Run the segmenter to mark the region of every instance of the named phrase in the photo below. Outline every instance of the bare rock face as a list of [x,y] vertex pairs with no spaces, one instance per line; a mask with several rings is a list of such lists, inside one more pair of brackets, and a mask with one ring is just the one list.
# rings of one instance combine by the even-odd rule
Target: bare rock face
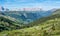
[[0,11],[2,11],[6,9],[2,6],[0,6]]
[[2,7],[4,6],[0,6],[0,11],[9,11],[9,9],[7,8]]

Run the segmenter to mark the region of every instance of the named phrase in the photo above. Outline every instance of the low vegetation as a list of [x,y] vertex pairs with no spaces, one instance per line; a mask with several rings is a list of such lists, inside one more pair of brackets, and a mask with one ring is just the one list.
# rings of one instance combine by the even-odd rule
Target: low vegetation
[[[50,16],[42,18],[39,19],[25,26],[25,28],[21,29],[14,30],[10,31],[6,31],[0,32],[0,36],[60,36],[60,14],[57,12],[60,11],[59,9],[58,11],[54,11],[56,12],[54,13]],[[8,22],[8,21],[7,20],[7,22]],[[15,27],[14,26],[14,28],[15,28]],[[27,28],[28,27],[30,28]]]

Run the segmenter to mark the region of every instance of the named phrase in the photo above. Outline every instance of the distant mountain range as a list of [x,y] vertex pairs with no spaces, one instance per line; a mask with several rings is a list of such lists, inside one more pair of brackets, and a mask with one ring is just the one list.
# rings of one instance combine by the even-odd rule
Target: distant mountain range
[[2,6],[0,6],[0,11],[41,11],[43,9],[39,8],[17,8],[9,9]]
[[2,7],[4,6],[0,6],[0,11],[9,11],[9,9],[7,8]]
[[9,12],[5,11],[4,12],[0,11],[0,13],[1,15],[8,16],[12,17],[20,21],[20,20],[24,21],[24,23],[32,22],[33,21],[43,17],[49,16],[54,12],[51,10],[47,10],[49,11],[7,11]]
[[9,11],[9,9],[7,8],[5,9],[4,7],[0,7],[1,11],[0,10],[0,15],[9,16],[18,20],[18,21],[22,21],[19,23],[23,22],[21,23],[28,24],[30,22],[31,22],[40,18],[50,16],[53,12],[54,11],[57,9],[53,9],[46,11],[42,10],[38,11]]

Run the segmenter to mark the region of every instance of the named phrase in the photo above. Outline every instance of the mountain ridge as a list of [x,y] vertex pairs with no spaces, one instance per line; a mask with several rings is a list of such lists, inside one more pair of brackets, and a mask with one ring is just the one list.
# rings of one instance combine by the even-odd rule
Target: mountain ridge
[[[21,36],[60,36],[60,13],[59,15],[60,11],[60,9],[58,13],[58,11],[55,12],[54,10],[54,13],[50,16],[39,19],[32,23],[29,23],[32,25],[29,25],[29,28],[26,28],[18,30],[8,31],[10,32],[7,31],[6,33],[2,32],[1,35],[2,36],[4,34],[8,35],[9,36],[16,36],[14,35]],[[56,14],[55,15],[55,13],[56,13]],[[23,33],[23,31],[24,31],[24,32]]]

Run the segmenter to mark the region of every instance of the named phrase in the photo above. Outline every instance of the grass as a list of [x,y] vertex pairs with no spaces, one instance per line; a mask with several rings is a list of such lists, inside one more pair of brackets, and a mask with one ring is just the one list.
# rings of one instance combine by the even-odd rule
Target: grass
[[[18,30],[6,31],[0,33],[0,36],[6,36],[4,35],[9,36],[60,36],[60,27],[59,29],[60,25],[60,20],[59,22],[60,19],[60,18],[56,20],[51,19],[53,20],[49,20],[43,23],[38,25],[39,26],[35,26],[28,28],[26,28]],[[55,30],[52,30],[52,24],[56,25],[55,26]],[[55,23],[55,21],[56,21],[56,22]]]

